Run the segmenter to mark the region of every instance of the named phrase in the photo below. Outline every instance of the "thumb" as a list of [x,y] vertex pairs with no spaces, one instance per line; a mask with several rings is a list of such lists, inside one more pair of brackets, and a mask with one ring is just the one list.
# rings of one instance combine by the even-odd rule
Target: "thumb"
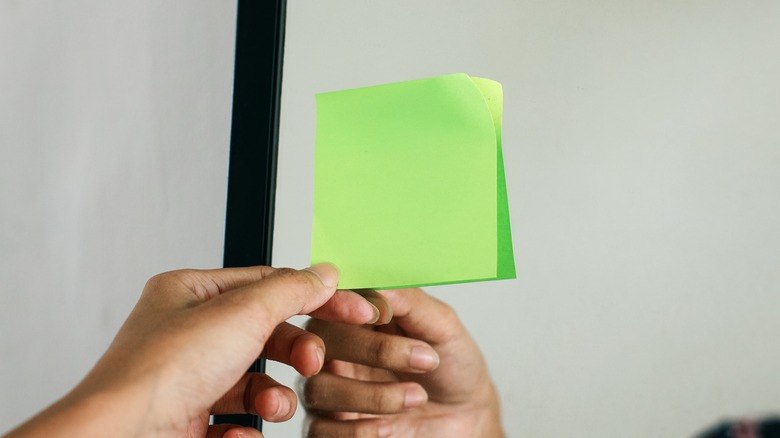
[[432,345],[443,343],[452,338],[455,333],[465,330],[453,308],[418,288],[412,289],[384,290],[379,291],[390,303],[393,310],[393,320],[407,335],[427,342]]
[[276,269],[259,280],[225,292],[204,305],[213,306],[215,311],[235,312],[236,315],[246,315],[254,324],[266,328],[265,332],[269,335],[276,326],[295,315],[310,313],[323,305],[335,294],[338,282],[338,271],[333,265],[323,263],[301,270],[282,268]]

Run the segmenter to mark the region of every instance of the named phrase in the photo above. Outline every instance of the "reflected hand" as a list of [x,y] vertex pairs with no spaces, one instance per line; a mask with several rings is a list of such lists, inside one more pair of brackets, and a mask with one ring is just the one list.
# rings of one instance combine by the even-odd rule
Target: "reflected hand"
[[329,322],[313,319],[307,325],[308,330],[320,336],[326,343],[326,364],[321,373],[305,381],[302,399],[308,413],[308,436],[391,437],[503,437],[498,397],[479,349],[450,307],[419,289],[402,290],[373,292],[369,298],[382,312],[379,323],[391,321],[386,325],[371,327]]

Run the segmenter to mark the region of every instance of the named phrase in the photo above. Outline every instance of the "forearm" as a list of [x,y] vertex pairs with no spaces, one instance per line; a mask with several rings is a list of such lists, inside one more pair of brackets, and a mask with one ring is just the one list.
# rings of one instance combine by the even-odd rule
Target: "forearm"
[[75,436],[88,438],[109,436],[121,438],[138,436],[142,433],[139,428],[145,415],[136,397],[131,396],[132,391],[113,390],[105,391],[86,391],[78,386],[74,391],[67,395],[4,436],[6,438],[50,437],[54,438]]

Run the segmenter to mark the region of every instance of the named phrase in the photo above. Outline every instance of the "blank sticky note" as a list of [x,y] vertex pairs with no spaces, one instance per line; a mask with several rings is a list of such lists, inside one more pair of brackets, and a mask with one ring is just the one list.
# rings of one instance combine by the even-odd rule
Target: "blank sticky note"
[[502,88],[499,83],[462,74],[445,76],[318,94],[315,157],[314,214],[312,236],[312,263],[331,262],[341,269],[339,288],[394,288],[512,278],[515,273],[501,143]]

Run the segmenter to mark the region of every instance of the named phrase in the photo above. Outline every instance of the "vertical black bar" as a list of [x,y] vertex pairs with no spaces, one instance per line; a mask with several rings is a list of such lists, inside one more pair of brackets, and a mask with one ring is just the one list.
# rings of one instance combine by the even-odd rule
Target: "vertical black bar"
[[[238,267],[271,264],[280,107],[286,0],[238,0],[234,84],[227,198],[224,262],[224,267]],[[215,424],[232,423],[262,429],[262,421],[254,415],[219,415],[214,417]],[[260,359],[249,369],[253,372],[265,372],[265,361]]]

